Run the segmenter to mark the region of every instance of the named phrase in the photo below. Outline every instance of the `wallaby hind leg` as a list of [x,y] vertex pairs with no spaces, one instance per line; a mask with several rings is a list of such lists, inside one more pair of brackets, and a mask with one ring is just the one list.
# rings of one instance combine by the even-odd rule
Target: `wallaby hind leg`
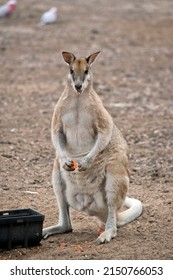
[[96,244],[100,244],[110,242],[112,238],[116,237],[117,233],[117,211],[121,206],[123,203],[128,186],[129,182],[129,180],[127,176],[119,175],[121,176],[116,176],[113,172],[107,171],[106,180],[106,187],[105,185],[107,203],[108,209],[107,218],[105,222],[105,230],[104,232],[100,234],[96,241]]
[[55,193],[59,209],[59,223],[56,225],[51,226],[44,229],[43,230],[43,237],[44,239],[50,236],[51,235],[60,234],[73,231],[72,230],[72,229],[69,211],[69,207],[67,203],[64,191],[65,191],[65,184],[63,180],[62,179],[59,168],[59,164],[55,158],[53,170],[52,177],[53,188]]
[[117,233],[116,218],[116,214],[115,207],[113,207],[109,205],[108,208],[108,215],[107,220],[105,226],[105,230],[100,234],[95,243],[97,245],[110,242],[112,238],[114,238],[115,237]]

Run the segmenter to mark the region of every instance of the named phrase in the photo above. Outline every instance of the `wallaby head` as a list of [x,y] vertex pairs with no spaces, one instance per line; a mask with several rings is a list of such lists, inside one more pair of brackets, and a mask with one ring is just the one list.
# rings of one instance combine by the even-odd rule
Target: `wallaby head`
[[69,66],[69,73],[68,78],[70,81],[73,88],[77,94],[81,94],[87,87],[91,78],[91,73],[90,68],[91,64],[95,61],[96,57],[98,56],[100,52],[95,52],[97,53],[92,54],[86,58],[82,57],[83,58],[76,58],[74,54],[69,52],[62,52],[62,55],[65,61]]

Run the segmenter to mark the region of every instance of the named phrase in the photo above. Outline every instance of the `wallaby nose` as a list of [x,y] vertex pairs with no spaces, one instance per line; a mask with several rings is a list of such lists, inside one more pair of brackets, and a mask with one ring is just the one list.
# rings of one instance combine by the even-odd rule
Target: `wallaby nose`
[[75,85],[76,90],[80,92],[82,88],[82,85],[78,84]]

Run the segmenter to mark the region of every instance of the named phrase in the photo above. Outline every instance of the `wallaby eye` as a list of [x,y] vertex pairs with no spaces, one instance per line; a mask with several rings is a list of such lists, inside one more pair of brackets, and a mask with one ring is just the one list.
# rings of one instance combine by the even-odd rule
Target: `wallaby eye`
[[74,73],[73,69],[70,69],[70,74],[73,74]]
[[85,70],[85,74],[87,75],[88,74],[88,70],[89,69]]

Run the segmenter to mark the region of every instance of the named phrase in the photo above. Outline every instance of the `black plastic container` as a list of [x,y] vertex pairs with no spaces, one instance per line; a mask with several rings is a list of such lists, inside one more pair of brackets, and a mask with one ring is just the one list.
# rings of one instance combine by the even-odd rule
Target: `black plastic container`
[[13,248],[20,247],[26,247],[38,245],[42,238],[42,232],[44,217],[45,216],[41,214],[30,208],[26,208],[28,209],[18,209],[14,210],[0,211],[0,248],[8,249],[9,250]]

